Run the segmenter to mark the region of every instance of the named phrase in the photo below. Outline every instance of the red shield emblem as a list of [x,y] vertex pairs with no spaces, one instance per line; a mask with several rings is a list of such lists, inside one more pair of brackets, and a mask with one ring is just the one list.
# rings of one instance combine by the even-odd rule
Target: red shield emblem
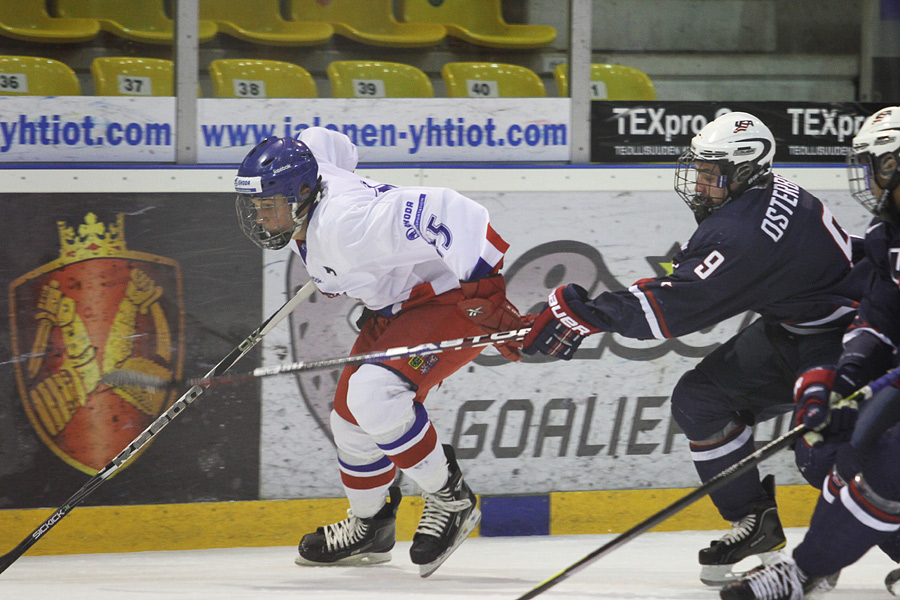
[[15,363],[18,387],[26,413],[34,429],[51,450],[70,465],[93,476],[175,401],[175,393],[113,386],[100,382],[104,374],[121,367],[173,379],[181,376],[184,337],[182,285],[180,267],[174,260],[125,248],[124,215],[118,215],[116,223],[103,224],[90,212],[77,230],[59,221],[60,257],[11,282],[9,293],[12,350],[22,359]]

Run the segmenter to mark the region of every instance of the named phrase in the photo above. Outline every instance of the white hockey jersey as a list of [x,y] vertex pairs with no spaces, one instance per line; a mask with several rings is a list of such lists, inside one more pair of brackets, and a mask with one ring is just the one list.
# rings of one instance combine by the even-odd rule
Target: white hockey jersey
[[298,138],[308,145],[317,161],[324,191],[311,212],[305,242],[292,241],[290,246],[302,259],[310,276],[322,292],[331,295],[345,294],[359,300],[367,307],[387,316],[397,314],[413,293],[417,300],[430,295],[437,295],[459,287],[459,280],[477,280],[497,270],[509,245],[490,226],[488,212],[483,206],[448,188],[397,187],[361,177],[353,173],[357,165],[357,149],[345,134],[322,128],[308,128]]

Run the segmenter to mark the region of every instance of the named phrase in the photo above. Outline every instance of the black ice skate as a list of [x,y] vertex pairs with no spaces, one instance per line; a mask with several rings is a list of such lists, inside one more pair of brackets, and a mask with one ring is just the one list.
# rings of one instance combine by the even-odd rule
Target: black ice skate
[[434,493],[422,493],[425,500],[424,509],[410,548],[410,556],[413,563],[420,565],[420,577],[428,577],[445,561],[468,536],[480,521],[481,514],[476,505],[476,497],[464,481],[451,446],[443,445],[448,460],[450,473],[448,481],[442,489]]
[[734,565],[749,556],[757,555],[763,562],[776,551],[785,547],[786,541],[778,515],[775,500],[775,489],[774,476],[768,475],[763,480],[762,484],[769,498],[752,506],[749,514],[738,521],[731,523],[734,528],[719,540],[712,541],[710,547],[700,550],[699,559],[701,566],[701,581],[707,585],[718,587],[735,580],[745,573],[733,571]]
[[390,486],[388,503],[372,518],[358,518],[348,508],[348,518],[334,524],[318,528],[316,532],[304,535],[299,545],[299,555],[295,560],[295,564],[307,566],[352,565],[367,565],[388,562],[391,558],[390,551],[395,543],[395,517],[402,496],[398,486]]
[[812,578],[799,568],[793,559],[778,552],[765,563],[746,573],[738,580],[731,582],[720,590],[720,599],[725,600],[813,600],[834,589],[839,573],[824,577]]
[[894,596],[900,596],[900,568],[891,571],[885,578],[885,585],[888,591]]

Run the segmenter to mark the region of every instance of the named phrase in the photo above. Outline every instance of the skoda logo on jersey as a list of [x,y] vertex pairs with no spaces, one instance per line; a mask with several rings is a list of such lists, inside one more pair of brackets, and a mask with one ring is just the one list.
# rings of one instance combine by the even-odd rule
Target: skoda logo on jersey
[[418,232],[411,221],[412,216],[416,205],[411,201],[407,201],[404,207],[403,216],[403,224],[407,229],[405,234],[407,239],[411,241],[416,239],[420,236]]

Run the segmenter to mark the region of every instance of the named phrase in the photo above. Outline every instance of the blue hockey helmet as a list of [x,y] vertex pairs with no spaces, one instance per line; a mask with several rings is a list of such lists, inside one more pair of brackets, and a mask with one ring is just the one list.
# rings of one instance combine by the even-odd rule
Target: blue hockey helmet
[[265,249],[279,249],[285,247],[296,233],[303,227],[311,206],[317,199],[321,189],[317,163],[311,151],[305,143],[290,137],[271,137],[266,138],[251,150],[241,163],[234,181],[235,190],[238,194],[236,201],[236,209],[242,231],[259,246]]

